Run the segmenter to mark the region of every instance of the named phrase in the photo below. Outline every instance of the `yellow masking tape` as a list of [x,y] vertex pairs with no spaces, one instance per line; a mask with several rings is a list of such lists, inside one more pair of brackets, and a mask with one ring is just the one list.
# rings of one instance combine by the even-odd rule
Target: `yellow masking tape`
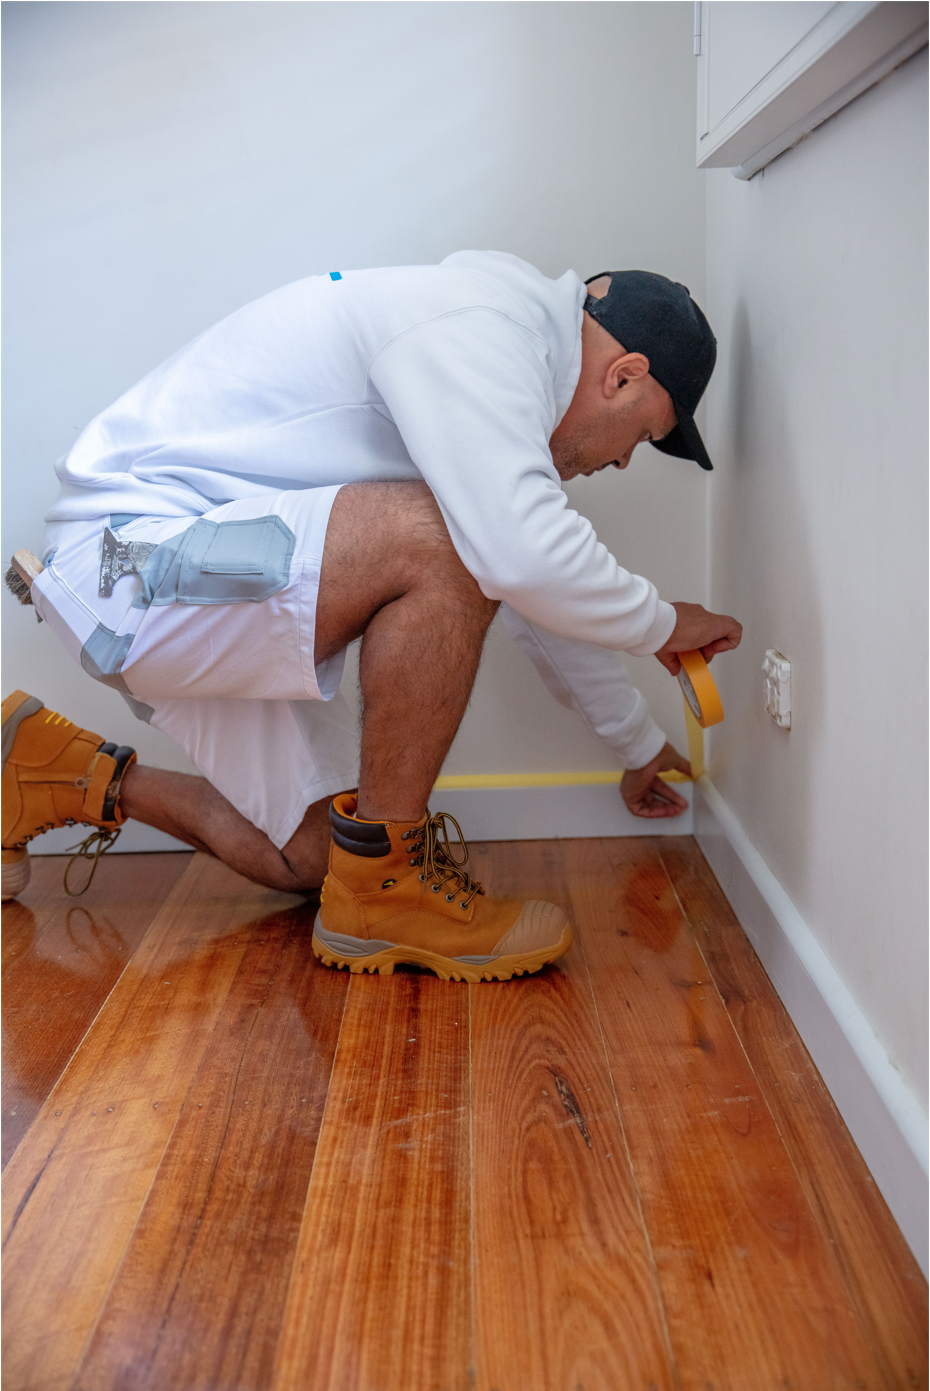
[[705,659],[699,650],[678,653],[681,667],[678,678],[683,694],[689,754],[693,778],[698,779],[704,772],[703,739],[703,730],[722,721],[724,717],[722,703]]
[[722,704],[707,663],[699,650],[677,653],[682,667],[678,677],[685,699],[699,725],[703,729],[721,722],[724,717]]
[[[524,788],[558,786],[601,785],[618,785],[622,779],[623,771],[618,769],[610,771],[571,772],[559,773],[477,774],[443,775],[436,780],[435,789],[440,791],[449,790],[503,788]],[[659,775],[664,780],[670,782],[688,782],[686,776],[674,770]]]
[[703,775],[704,769],[703,738],[703,731],[697,721],[686,699],[684,705],[688,747],[688,755],[692,772],[692,778],[696,780]]
[[[699,651],[678,653],[683,671],[678,675],[684,698],[689,754],[693,778],[699,778],[704,772],[702,728],[721,722],[724,717],[721,701],[705,660]],[[621,770],[588,772],[491,774],[464,774],[439,776],[434,786],[437,791],[450,790],[620,784],[623,775]],[[682,773],[672,770],[659,775],[666,782],[685,782],[689,780]]]

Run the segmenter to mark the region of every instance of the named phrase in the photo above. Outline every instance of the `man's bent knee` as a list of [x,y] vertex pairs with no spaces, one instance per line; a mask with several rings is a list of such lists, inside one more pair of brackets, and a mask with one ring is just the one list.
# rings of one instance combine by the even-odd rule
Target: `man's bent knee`
[[369,564],[374,563],[381,569],[385,566],[398,580],[408,568],[419,569],[430,559],[447,553],[458,560],[442,515],[434,496],[424,481],[403,482],[377,482],[346,485],[341,489],[334,502],[324,549],[324,565],[328,556],[336,565],[346,552],[351,553],[356,564],[360,558],[359,548],[363,547]]
[[458,611],[472,614],[487,627],[499,605],[485,596],[458,556],[432,492],[423,481],[361,483],[343,486],[334,502],[325,542],[317,606],[317,660],[328,656],[362,633],[373,615],[390,603],[420,589],[427,589],[449,601],[453,598]]
[[488,599],[457,553],[434,495],[425,483],[386,485],[410,492],[407,497],[402,490],[396,499],[399,504],[398,523],[393,542],[397,560],[403,567],[406,594],[421,589],[433,598],[450,606],[460,618],[470,617],[478,626],[488,627],[499,606],[499,601]]

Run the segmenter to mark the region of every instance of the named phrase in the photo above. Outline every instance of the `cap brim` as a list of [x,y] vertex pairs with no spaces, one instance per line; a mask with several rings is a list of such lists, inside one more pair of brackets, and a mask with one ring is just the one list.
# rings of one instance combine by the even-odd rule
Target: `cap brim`
[[702,468],[709,471],[713,469],[713,465],[708,455],[693,419],[673,402],[676,406],[676,412],[679,423],[673,431],[663,439],[651,441],[654,447],[662,452],[676,457],[695,461]]

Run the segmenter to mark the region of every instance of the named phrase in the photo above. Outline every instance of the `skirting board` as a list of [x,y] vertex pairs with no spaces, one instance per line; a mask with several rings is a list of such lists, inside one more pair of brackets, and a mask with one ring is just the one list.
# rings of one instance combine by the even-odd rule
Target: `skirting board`
[[459,823],[467,841],[495,841],[584,838],[601,836],[688,835],[692,834],[691,783],[676,783],[676,789],[690,804],[678,817],[645,819],[633,816],[627,809],[615,784],[443,789],[434,792],[430,800],[431,811],[449,812]]
[[[448,812],[458,821],[467,840],[482,841],[549,839],[668,834],[687,835],[692,833],[692,807],[677,817],[648,819],[634,817],[622,802],[617,781],[610,784],[440,789],[430,799],[431,810]],[[190,848],[171,836],[130,820],[110,853],[185,850]],[[89,835],[89,828],[78,826],[47,832],[30,844],[30,854],[62,854]],[[676,783],[676,790],[690,802],[692,794],[691,783]]]
[[927,1116],[811,931],[713,783],[705,775],[694,788],[694,834],[802,1038],[904,1236],[925,1274],[928,1269]]
[[[168,834],[133,820],[128,820],[121,829],[119,838],[107,853],[133,853],[179,851],[190,851],[191,847]],[[83,841],[93,830],[88,826],[77,825],[48,831],[29,844],[29,854],[34,855],[62,855]]]

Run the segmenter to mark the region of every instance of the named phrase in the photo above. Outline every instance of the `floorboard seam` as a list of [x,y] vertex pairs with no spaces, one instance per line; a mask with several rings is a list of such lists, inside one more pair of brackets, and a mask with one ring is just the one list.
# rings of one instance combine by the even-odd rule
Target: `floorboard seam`
[[189,871],[190,866],[172,887],[167,898],[158,907],[153,914],[136,948],[126,961],[96,1013],[89,1023],[84,1033],[75,1045],[71,1055],[50,1087],[31,1124],[23,1134],[18,1145],[9,1155],[0,1172],[5,1172],[30,1134],[33,1126],[56,1089],[61,1085],[85,1043],[132,963],[165,905]]
[[797,1178],[808,1208],[811,1212],[817,1226],[827,1243],[832,1244],[829,1234],[823,1227],[818,1213],[811,1202],[805,1185],[768,1096],[767,1089],[763,1086],[738,1026],[730,1011],[726,998],[719,986],[714,972],[706,956],[698,933],[679,896],[676,886],[659,849],[659,859],[691,939],[700,956],[709,981],[721,1003],[724,1013],[770,1117],[788,1161]]
[[[152,1350],[152,1362],[157,1357],[167,1325],[170,1319],[174,1304],[211,1198],[218,1168],[223,1155],[232,1119],[234,1104],[243,1065],[253,1032],[280,971],[284,952],[292,937],[293,927],[282,947],[274,973],[265,988],[261,1002],[254,1012],[245,1038],[242,1043],[234,1081],[230,1090],[230,1101],[222,1138],[218,1143],[207,1189],[185,1250],[184,1257],[174,1283]],[[179,1109],[176,1125],[185,1109],[192,1090],[196,1087],[209,1051],[208,1039],[197,1071],[193,1076],[186,1096]],[[170,1146],[170,1136],[153,1181],[153,1187],[165,1156]],[[148,1196],[140,1211],[140,1220],[148,1200]],[[217,1027],[215,1023],[211,1035]]]
[[13,1216],[9,1229],[0,1247],[0,1252],[4,1251],[6,1247],[16,1230],[20,1219],[28,1204],[57,1147],[57,1143],[47,1155],[46,1159],[28,1187],[20,1201]]
[[[294,1270],[301,1244],[301,1236],[307,1219],[312,1185],[328,1115],[332,1081],[339,1053],[353,979],[350,973],[340,1016],[339,1027],[333,1053],[325,1099],[315,1142],[313,1158],[307,1183],[307,1189],[291,1262],[291,1269],[283,1302],[283,1313],[276,1342],[272,1374],[272,1387],[277,1383],[277,1365],[282,1336],[287,1324],[287,1317],[294,1277]],[[321,963],[317,969],[333,969],[323,967]]]
[[[186,1103],[186,1096],[175,1117],[158,1162],[153,1171],[151,1180],[144,1196],[140,1203],[136,1219],[128,1236],[119,1260],[116,1264],[106,1290],[99,1304],[97,1314],[76,1362],[74,1374],[69,1383],[69,1391],[78,1384],[88,1353],[132,1244],[180,1119]],[[190,864],[159,907],[135,951],[120,976],[120,980],[146,942],[149,934],[162,911],[166,909],[196,865],[199,852],[195,852]],[[98,1019],[111,995],[111,991],[94,1021]],[[81,1045],[91,1032],[88,1028]],[[76,1049],[72,1059],[76,1058],[79,1050]]]
[[476,1226],[475,1161],[474,1093],[473,1064],[472,992],[480,986],[468,985],[468,1097],[469,1119],[469,1257],[469,1377],[472,1388],[476,1388],[478,1371],[477,1360],[478,1340],[477,1319],[478,1308],[477,1299]]
[[[692,939],[716,992],[768,1112],[791,1169],[794,1173],[808,1209],[819,1232],[848,1299],[868,1340],[868,1346],[889,1387],[894,1386],[894,1379],[879,1339],[875,1336],[872,1318],[859,1293],[858,1284],[845,1266],[820,1204],[813,1201],[806,1182],[789,1145],[736,1022],[719,987],[713,970],[705,954],[699,935],[678,894],[677,889],[659,848],[659,858]],[[810,1069],[816,1073],[816,1067],[799,1035],[796,1040],[807,1058]],[[845,1124],[830,1097],[837,1123],[845,1128]],[[779,994],[772,984],[772,992],[781,1005]],[[756,955],[751,942],[747,939],[748,948]],[[760,960],[760,968],[771,983]],[[739,932],[743,928],[737,923]]]
[[[661,1319],[669,1371],[675,1391],[681,1391],[681,1379],[671,1339],[666,1312],[664,1294],[654,1256],[651,1238],[645,1218],[640,1188],[634,1168],[613,1069],[600,1017],[597,999],[582,933],[576,926],[575,942],[581,954],[596,1026],[600,1040],[621,1135],[628,1169],[636,1198],[637,1209],[644,1239]],[[574,915],[577,925],[577,911]]]

